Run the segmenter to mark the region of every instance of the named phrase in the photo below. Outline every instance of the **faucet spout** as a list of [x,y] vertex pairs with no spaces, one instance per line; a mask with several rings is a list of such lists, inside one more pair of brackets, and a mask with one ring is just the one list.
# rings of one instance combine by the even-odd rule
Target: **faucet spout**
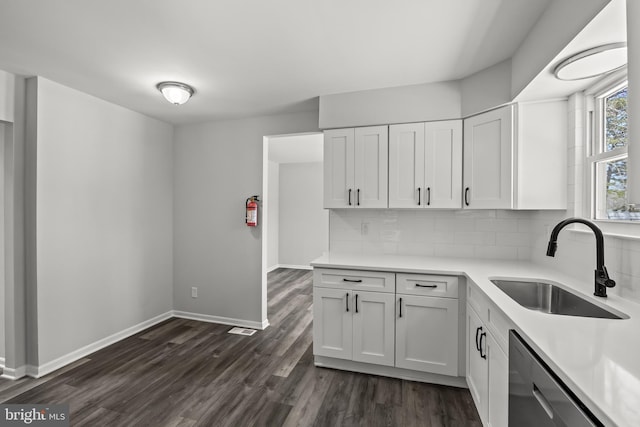
[[606,268],[604,264],[604,237],[602,232],[593,222],[580,218],[568,218],[558,223],[552,231],[548,245],[546,255],[554,258],[557,248],[557,239],[560,232],[564,227],[572,223],[578,223],[583,224],[590,228],[594,233],[596,240],[596,259],[595,282],[595,290],[594,295],[601,297],[607,297],[606,288],[615,286],[615,281],[610,279]]

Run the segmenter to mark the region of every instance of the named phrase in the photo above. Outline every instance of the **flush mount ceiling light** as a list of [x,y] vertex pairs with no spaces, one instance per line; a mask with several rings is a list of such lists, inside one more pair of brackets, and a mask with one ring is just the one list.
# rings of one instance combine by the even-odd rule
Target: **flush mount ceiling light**
[[627,45],[624,41],[600,46],[583,51],[573,55],[559,63],[555,68],[553,72],[557,79],[570,81],[597,77],[620,69],[627,64]]
[[167,81],[160,83],[156,86],[161,92],[167,101],[171,103],[176,105],[180,105],[186,103],[194,93],[194,89],[190,86],[186,84],[178,82]]

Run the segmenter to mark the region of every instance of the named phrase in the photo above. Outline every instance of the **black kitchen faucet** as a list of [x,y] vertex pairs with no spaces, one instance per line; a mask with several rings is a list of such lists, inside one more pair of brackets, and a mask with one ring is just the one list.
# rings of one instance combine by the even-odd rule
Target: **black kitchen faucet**
[[600,297],[607,297],[606,288],[615,286],[615,281],[610,279],[606,268],[604,264],[604,239],[602,231],[592,222],[581,218],[568,218],[557,224],[552,231],[550,238],[546,255],[554,258],[557,248],[557,238],[560,231],[567,225],[573,223],[580,223],[586,225],[594,232],[596,239],[596,255],[595,286],[594,295]]

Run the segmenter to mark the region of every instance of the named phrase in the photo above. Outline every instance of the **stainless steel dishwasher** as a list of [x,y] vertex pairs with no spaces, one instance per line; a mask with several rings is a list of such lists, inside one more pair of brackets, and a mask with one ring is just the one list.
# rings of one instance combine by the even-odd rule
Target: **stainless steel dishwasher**
[[509,426],[513,427],[576,426],[603,426],[539,358],[522,339],[514,331],[510,331],[509,342]]

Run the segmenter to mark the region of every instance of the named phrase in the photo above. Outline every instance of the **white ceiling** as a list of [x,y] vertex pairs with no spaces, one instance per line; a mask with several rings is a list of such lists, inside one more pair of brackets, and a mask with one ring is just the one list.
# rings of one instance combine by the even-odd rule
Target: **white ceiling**
[[303,134],[274,137],[269,137],[269,160],[278,163],[300,163],[323,162],[323,133],[313,133],[311,134]]
[[[48,1],[38,0],[0,0],[0,69],[24,75],[39,75],[151,116],[173,123],[186,123],[317,108],[317,95],[458,79],[511,57],[550,0],[246,0],[234,1],[212,0],[121,0],[99,1],[75,0]],[[154,86],[162,80],[177,80],[193,85],[198,93],[187,104],[177,107],[164,102]]]
[[627,38],[626,4],[625,0],[612,0],[551,62],[548,67],[535,78],[516,98],[519,101],[542,99],[549,99],[555,97],[566,96],[585,89],[603,77],[597,77],[573,81],[563,81],[554,77],[554,69],[562,61],[578,53],[594,47],[610,43],[625,42]]

